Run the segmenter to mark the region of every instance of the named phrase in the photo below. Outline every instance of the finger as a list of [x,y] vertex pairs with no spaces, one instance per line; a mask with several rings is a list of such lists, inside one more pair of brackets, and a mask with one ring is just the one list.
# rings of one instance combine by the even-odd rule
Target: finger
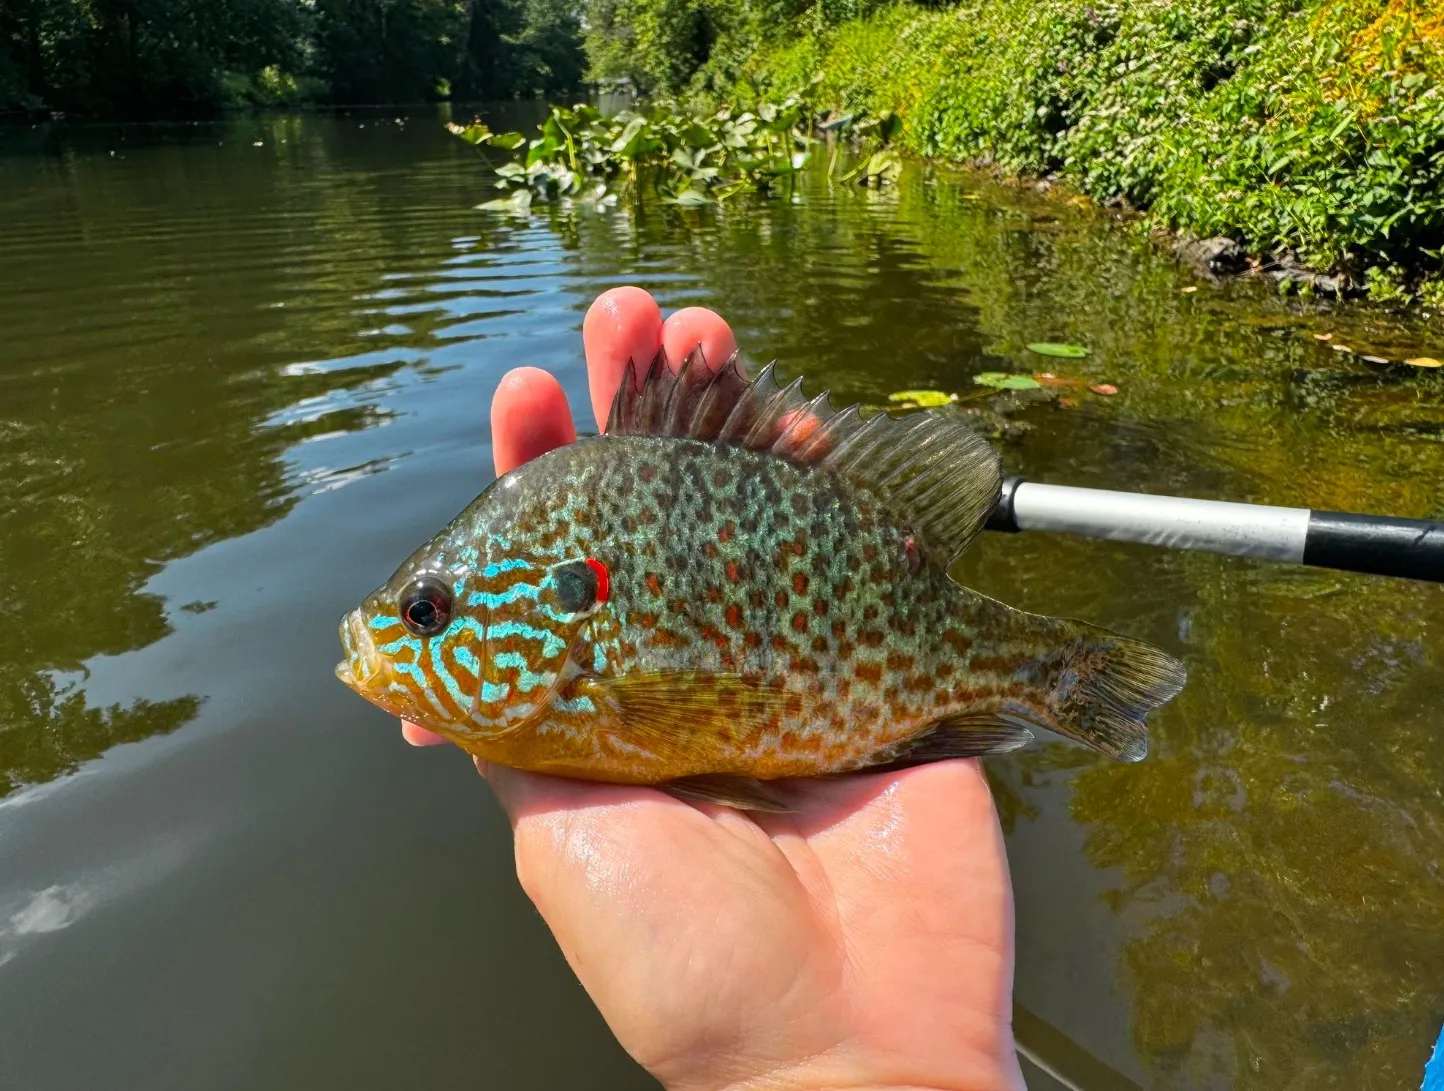
[[525,367],[512,370],[503,378],[493,398],[491,409],[493,453],[496,472],[500,475],[555,448],[574,442],[576,434],[567,398],[558,381],[549,373],[537,368]]
[[403,739],[410,745],[420,747],[440,745],[445,744],[447,740],[431,731],[408,721],[402,720],[402,731]]
[[710,370],[716,371],[737,351],[737,342],[728,324],[715,312],[703,307],[682,308],[667,318],[662,327],[662,346],[672,367],[677,368],[688,355],[700,347],[704,358]]
[[533,773],[504,766],[478,757],[473,757],[477,770],[490,786],[513,823],[530,816],[593,806],[629,802],[641,797],[672,803],[672,799],[650,789],[600,782],[591,782]]
[[604,428],[609,411],[629,361],[636,361],[638,369],[646,369],[661,346],[662,320],[660,308],[650,294],[638,287],[625,286],[608,290],[597,297],[587,312],[583,324],[583,338],[591,399],[599,429]]

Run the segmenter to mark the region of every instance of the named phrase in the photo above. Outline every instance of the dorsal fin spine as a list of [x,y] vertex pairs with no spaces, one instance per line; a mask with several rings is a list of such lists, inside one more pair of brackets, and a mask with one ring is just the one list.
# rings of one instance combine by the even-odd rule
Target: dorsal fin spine
[[745,379],[736,353],[716,373],[709,370],[698,346],[673,373],[661,351],[653,358],[638,386],[639,367],[630,360],[604,430],[611,435],[647,435],[680,438],[764,450],[789,462],[818,466],[869,493],[925,546],[924,555],[946,566],[979,531],[1001,492],[1001,472],[996,452],[958,418],[930,410],[894,419],[885,411],[864,418],[857,404],[837,411],[826,392],[808,401],[799,378],[784,388],[777,383],[775,364],[769,364],[752,383]]

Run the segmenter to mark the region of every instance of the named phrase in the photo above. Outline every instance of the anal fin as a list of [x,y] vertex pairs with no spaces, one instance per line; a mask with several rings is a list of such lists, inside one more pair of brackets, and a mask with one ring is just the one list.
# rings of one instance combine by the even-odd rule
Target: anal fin
[[909,740],[894,745],[878,755],[878,760],[864,769],[869,772],[903,769],[948,759],[977,757],[1011,752],[1027,745],[1034,737],[1024,722],[1004,712],[996,711],[979,711],[943,718],[933,722],[925,731]]
[[737,775],[717,774],[681,778],[656,785],[658,789],[686,802],[699,802],[717,804],[740,810],[781,813],[793,810],[770,785],[754,778]]

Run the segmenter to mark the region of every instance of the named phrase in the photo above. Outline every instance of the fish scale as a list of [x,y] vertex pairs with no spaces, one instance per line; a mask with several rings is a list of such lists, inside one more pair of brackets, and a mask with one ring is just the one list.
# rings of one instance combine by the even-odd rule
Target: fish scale
[[976,534],[996,499],[1000,478],[996,454],[955,416],[866,417],[776,386],[771,369],[749,384],[734,361],[714,374],[688,363],[674,373],[660,357],[640,380],[628,373],[603,436],[581,438],[502,476],[343,622],[341,677],[373,702],[498,763],[585,779],[660,785],[683,797],[768,809],[780,805],[769,782],[1006,751],[1027,743],[1033,726],[1052,729],[1122,760],[1137,760],[1146,750],[1145,716],[1183,686],[1182,665],[1154,647],[1095,626],[1020,612],[954,583],[947,566]]

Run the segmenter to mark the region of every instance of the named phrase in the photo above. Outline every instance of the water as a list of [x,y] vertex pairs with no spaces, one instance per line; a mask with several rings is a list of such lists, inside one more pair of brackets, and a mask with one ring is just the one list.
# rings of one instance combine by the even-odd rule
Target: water
[[[474,155],[427,114],[366,113],[143,129],[11,130],[0,141],[0,825],[0,1048],[7,1084],[24,1088],[651,1087],[611,1038],[514,882],[505,821],[462,754],[405,749],[392,722],[334,681],[336,619],[490,480],[488,398],[505,369],[526,362],[556,371],[579,412],[588,406],[578,333],[585,306],[605,286],[637,282],[671,308],[708,304],[730,317],[747,352],[871,404],[902,388],[973,392],[978,371],[1044,370],[1119,387],[1111,399],[1074,387],[998,421],[1006,467],[1036,480],[1444,518],[1444,374],[1371,366],[1312,335],[1385,356],[1444,355],[1444,330],[1373,312],[1288,304],[1248,284],[1202,285],[1085,207],[939,170],[912,168],[895,191],[873,194],[808,176],[797,197],[710,211],[554,212],[509,222],[471,210],[488,195]],[[1033,1088],[1415,1088],[1444,1014],[1443,592],[1437,587],[1055,537],[985,536],[959,569],[967,583],[1023,608],[1084,617],[1154,641],[1188,661],[1190,687],[1156,719],[1149,761],[1122,768],[1056,743],[991,763],[1018,896],[1017,1027]],[[1089,345],[1086,361],[1046,361],[1022,348],[1036,339]]]

